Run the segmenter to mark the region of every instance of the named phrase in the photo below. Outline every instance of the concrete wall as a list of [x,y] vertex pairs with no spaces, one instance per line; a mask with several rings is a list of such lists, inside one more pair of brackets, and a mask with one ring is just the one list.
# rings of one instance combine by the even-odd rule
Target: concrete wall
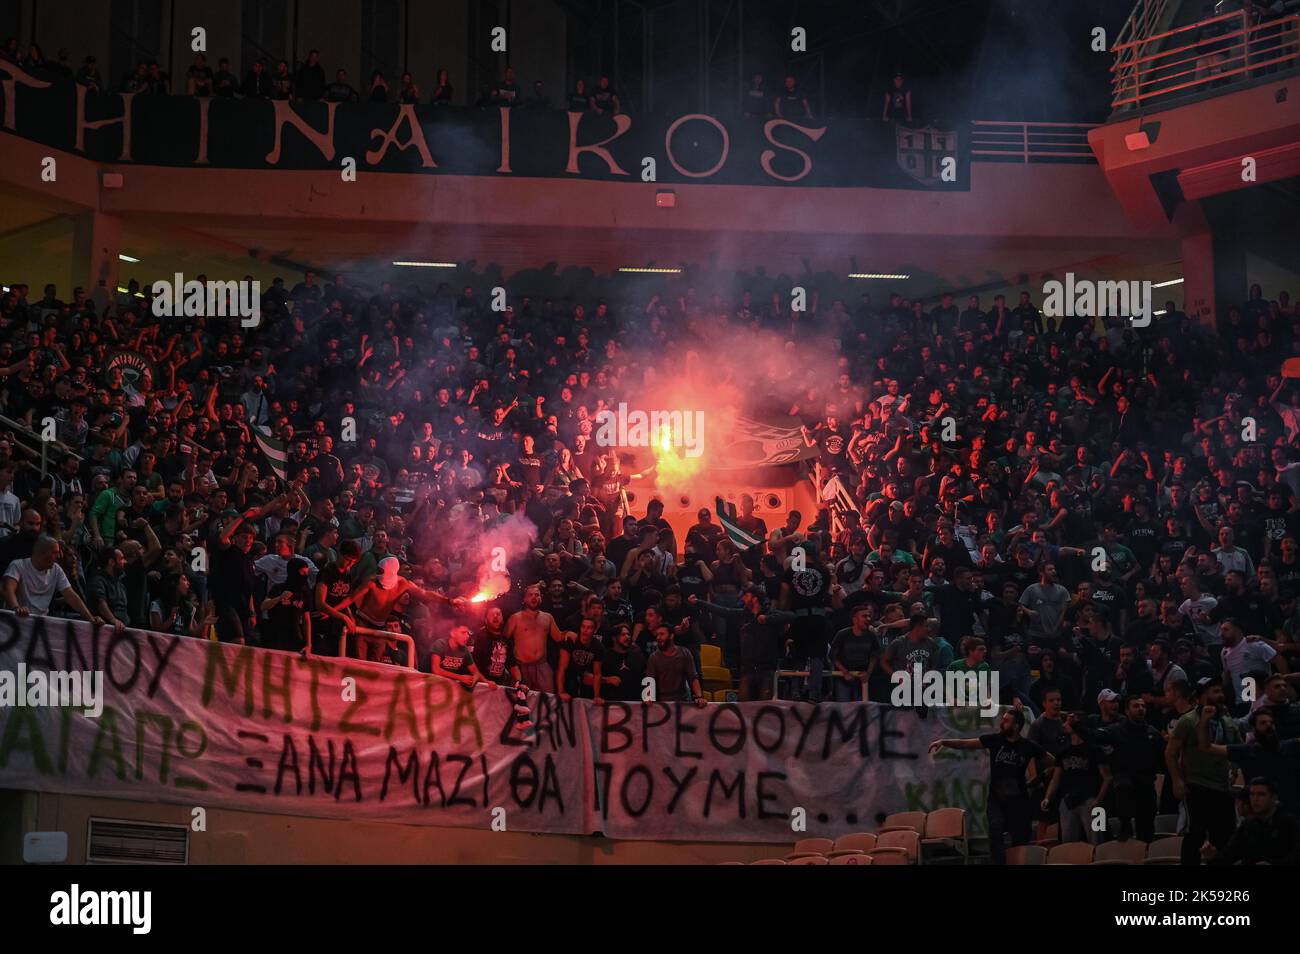
[[436,86],[437,71],[441,68],[448,68],[455,93],[454,103],[465,105],[467,92],[465,79],[468,61],[466,42],[469,17],[468,0],[443,0],[437,3],[418,2],[410,4],[407,25],[409,35],[406,46],[409,52],[408,68],[412,73],[426,103]]
[[[190,864],[619,864],[712,864],[783,856],[796,839],[782,845],[616,841],[604,838],[504,832],[481,830],[411,826],[206,809],[206,832],[189,832]],[[21,863],[22,834],[31,831],[64,831],[68,834],[69,862],[77,865],[86,861],[88,824],[90,817],[191,826],[192,807],[42,793],[0,792],[0,865]]]
[[[1300,96],[1289,95],[1296,78],[1292,77],[1178,107],[1151,110],[1091,129],[1088,139],[1113,190],[1134,222],[1144,226],[1168,218],[1154,181],[1161,174],[1262,154],[1273,148],[1291,146],[1300,140]],[[1148,147],[1130,150],[1125,138],[1145,128],[1151,141]]]
[[[22,0],[30,8],[34,6],[36,37],[47,58],[55,60],[59,47],[67,47],[70,51],[70,62],[76,70],[88,54],[96,57],[101,75],[108,83],[117,83],[121,77],[111,75],[110,51],[111,45],[111,4],[106,0],[66,0],[32,3],[28,0]],[[25,20],[23,43],[28,42],[32,19],[30,15]]]
[[327,83],[332,82],[337,68],[346,69],[353,86],[359,88],[361,28],[361,0],[299,0],[297,44],[297,56],[300,61],[305,61],[310,50],[318,48]]
[[219,59],[224,56],[230,59],[232,72],[240,76],[241,18],[242,6],[239,2],[213,3],[208,0],[175,0],[170,49],[173,57],[173,91],[185,92],[185,75],[196,54],[192,49],[191,31],[197,26],[206,29],[206,53],[209,67],[216,71]]
[[546,92],[557,107],[565,96],[566,64],[565,60],[566,38],[566,21],[563,14],[552,0],[529,0],[512,3],[509,43],[509,63],[516,71],[518,83],[526,96],[530,93],[534,81],[541,78]]

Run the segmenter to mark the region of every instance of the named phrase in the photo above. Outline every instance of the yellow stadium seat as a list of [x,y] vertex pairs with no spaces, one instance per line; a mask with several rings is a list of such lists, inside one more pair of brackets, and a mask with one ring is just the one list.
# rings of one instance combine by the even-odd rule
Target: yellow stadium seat
[[721,649],[715,645],[705,643],[699,646],[700,662],[702,667],[719,668],[723,667],[723,657]]
[[721,667],[703,666],[700,675],[704,688],[713,690],[730,688],[732,684],[731,670]]

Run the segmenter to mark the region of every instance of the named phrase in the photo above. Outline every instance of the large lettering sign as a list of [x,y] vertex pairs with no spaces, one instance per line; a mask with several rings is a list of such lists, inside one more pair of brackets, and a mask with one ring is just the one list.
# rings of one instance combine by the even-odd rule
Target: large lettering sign
[[641,182],[652,159],[655,182],[967,190],[969,186],[969,123],[945,123],[903,138],[892,124],[852,118],[817,121],[723,119],[699,113],[674,116],[603,116],[556,111],[451,108],[397,104],[299,102],[94,93],[69,81],[51,82],[32,76],[14,64],[0,60],[0,129],[95,161],[177,166],[340,171],[344,158],[354,159],[359,170],[434,174],[570,178]]
[[970,811],[972,832],[982,833],[987,756],[946,750],[936,759],[927,754],[928,743],[938,738],[970,735],[979,723],[978,712],[964,709],[963,725],[943,719],[957,710],[931,710],[928,719],[880,704],[737,703],[713,704],[703,709],[682,705],[609,704],[590,713],[600,830],[612,837],[705,840],[790,841],[795,824],[799,834],[827,837],[878,828],[885,815],[895,812],[957,806]]
[[[507,693],[482,686],[471,692],[451,680],[372,664],[308,657],[151,633],[0,613],[0,787],[298,815],[570,834],[603,833],[618,838],[787,842],[802,834],[830,836],[875,827],[886,812],[960,805],[972,813],[972,829],[981,829],[986,758],[980,753],[926,754],[931,739],[978,731],[977,712],[961,710],[968,721],[948,722],[957,710],[932,711],[927,718],[873,704],[745,703],[706,706],[586,702],[532,694],[532,729],[519,728]],[[14,696],[15,679],[56,686],[56,673],[102,673],[99,715],[26,692]]]

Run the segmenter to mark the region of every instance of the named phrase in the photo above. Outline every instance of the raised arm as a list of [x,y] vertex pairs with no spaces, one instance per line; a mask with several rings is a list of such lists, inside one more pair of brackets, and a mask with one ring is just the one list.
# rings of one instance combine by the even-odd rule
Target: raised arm
[[931,755],[935,754],[940,748],[948,748],[960,750],[973,751],[981,749],[982,744],[979,738],[972,738],[970,739],[942,739],[936,740],[930,744],[928,750]]

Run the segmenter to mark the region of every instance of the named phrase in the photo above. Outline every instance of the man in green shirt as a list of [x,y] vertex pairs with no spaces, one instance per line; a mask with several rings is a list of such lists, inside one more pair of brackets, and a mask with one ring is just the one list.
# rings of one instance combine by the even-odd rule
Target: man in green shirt
[[1108,520],[1103,529],[1099,544],[1105,550],[1108,568],[1112,576],[1127,584],[1140,568],[1138,560],[1132,550],[1118,540],[1116,523]]
[[136,482],[136,471],[127,469],[123,472],[115,486],[109,486],[98,495],[92,505],[88,521],[93,541],[96,547],[101,549],[107,543],[115,543],[118,513],[129,506],[132,491]]
[[1231,790],[1232,771],[1229,765],[1200,746],[1197,736],[1204,707],[1212,707],[1215,715],[1208,720],[1209,744],[1232,745],[1242,742],[1241,731],[1234,721],[1224,715],[1224,690],[1221,682],[1205,676],[1198,683],[1198,706],[1180,717],[1175,724],[1166,752],[1166,761],[1175,797],[1183,801],[1187,815],[1187,829],[1183,838],[1181,855],[1183,865],[1200,865],[1201,849],[1207,835],[1217,850],[1224,850],[1236,827],[1235,803]]
[[985,642],[982,638],[973,636],[965,636],[960,643],[962,657],[950,663],[947,667],[948,671],[967,672],[991,671],[991,665],[986,661],[987,649]]

